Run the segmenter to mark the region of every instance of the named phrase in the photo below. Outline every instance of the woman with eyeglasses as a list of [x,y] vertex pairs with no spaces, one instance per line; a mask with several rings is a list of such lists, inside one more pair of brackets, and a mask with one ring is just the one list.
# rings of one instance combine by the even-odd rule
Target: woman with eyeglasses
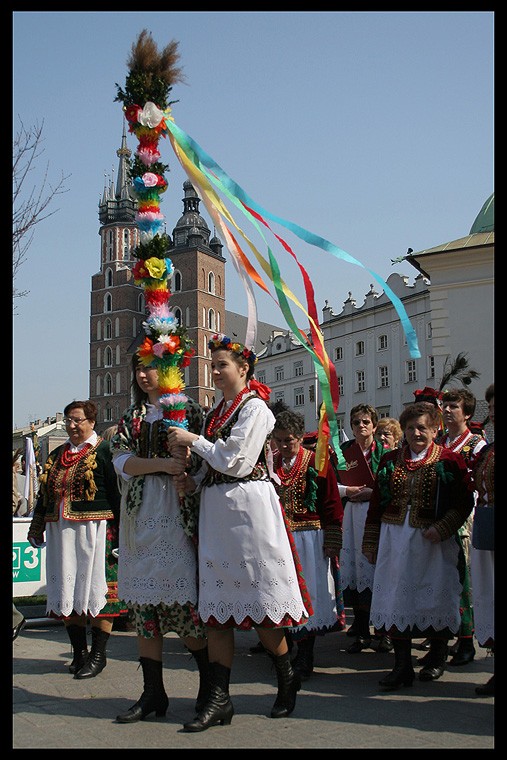
[[[344,507],[343,530],[343,541],[339,559],[344,602],[347,607],[352,607],[354,615],[353,623],[347,631],[347,636],[353,636],[354,640],[346,652],[357,653],[372,646],[372,638],[370,632],[370,612],[373,584],[374,566],[370,564],[362,552],[363,533],[375,476],[380,459],[386,450],[381,442],[375,437],[378,421],[378,413],[372,405],[360,404],[350,410],[350,423],[354,438],[341,444],[341,448],[348,465],[348,471],[336,470],[339,483],[339,491]],[[379,640],[376,650],[380,652],[388,652],[392,650],[392,641],[386,636]]]
[[[49,454],[41,475],[39,492],[28,534],[28,542],[35,548],[46,545],[47,615],[63,621],[72,646],[73,658],[69,668],[75,679],[85,679],[97,676],[106,666],[106,645],[112,630],[114,618],[128,611],[117,597],[117,560],[112,551],[117,545],[120,498],[109,443],[95,432],[97,408],[93,401],[72,401],[64,408],[64,416],[68,437],[67,441]],[[87,646],[87,618],[91,620],[91,650]]]

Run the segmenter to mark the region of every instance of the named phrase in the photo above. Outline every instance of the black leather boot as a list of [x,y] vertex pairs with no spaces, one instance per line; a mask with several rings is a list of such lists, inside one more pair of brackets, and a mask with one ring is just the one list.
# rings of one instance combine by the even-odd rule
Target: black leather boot
[[98,628],[92,626],[91,630],[92,636],[92,644],[89,654],[83,667],[74,674],[74,679],[85,679],[97,676],[105,667],[107,663],[106,654],[106,645],[110,634]]
[[301,687],[301,679],[298,673],[293,670],[290,659],[289,651],[285,655],[273,656],[273,660],[277,674],[278,688],[277,696],[271,712],[271,718],[277,718],[286,717],[293,712],[295,705],[297,693]]
[[310,635],[308,638],[300,640],[297,645],[297,653],[295,657],[292,661],[293,670],[297,673],[302,681],[307,680],[313,674],[314,658],[313,652],[315,641],[315,635]]
[[393,642],[390,636],[384,635],[380,637],[376,651],[380,653],[387,653],[393,651]]
[[395,665],[392,671],[385,677],[379,681],[379,685],[386,691],[396,690],[402,686],[412,686],[415,676],[415,672],[412,663],[411,649],[412,643],[410,639],[392,639],[395,659]]
[[192,721],[183,725],[183,730],[189,732],[201,732],[216,724],[225,725],[230,725],[234,713],[234,709],[229,694],[230,669],[218,663],[209,663],[210,685],[210,694],[203,708]]
[[88,655],[86,626],[79,626],[74,624],[65,627],[71,643],[73,652],[73,659],[69,666],[69,673],[74,674],[84,666]]
[[210,695],[210,691],[211,687],[210,682],[208,652],[208,648],[206,647],[202,649],[193,651],[188,649],[196,661],[199,671],[199,689],[195,704],[195,710],[197,714],[203,709]]
[[449,663],[452,666],[462,666],[471,663],[475,656],[475,649],[472,637],[460,637],[455,651]]
[[428,660],[419,673],[419,680],[424,681],[433,681],[439,679],[445,671],[445,666],[448,653],[448,641],[443,639],[432,638],[428,655]]
[[117,716],[116,721],[120,723],[133,723],[144,719],[155,711],[156,717],[163,717],[167,712],[169,701],[164,688],[163,679],[163,666],[162,661],[158,661],[148,658],[141,657],[140,660],[143,672],[144,687],[143,692],[139,700],[124,713]]
[[355,618],[356,640],[345,650],[349,653],[358,653],[371,646],[371,639],[369,621],[369,611],[361,609],[357,609],[355,612]]

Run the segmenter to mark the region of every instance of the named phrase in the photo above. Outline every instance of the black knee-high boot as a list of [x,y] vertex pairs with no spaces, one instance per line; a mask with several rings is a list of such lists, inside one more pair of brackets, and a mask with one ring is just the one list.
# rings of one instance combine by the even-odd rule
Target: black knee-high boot
[[276,669],[278,685],[278,691],[276,699],[271,712],[271,718],[277,718],[286,717],[293,712],[295,705],[297,693],[301,687],[301,677],[293,670],[288,651],[286,654],[272,657]]
[[120,723],[131,723],[143,720],[153,712],[159,717],[165,716],[169,702],[163,683],[163,666],[162,661],[153,660],[149,658],[141,657],[140,660],[143,672],[144,687],[143,692],[139,700],[130,708],[124,713],[117,716],[116,721]]
[[347,650],[348,653],[359,653],[364,649],[370,647],[371,643],[371,639],[369,621],[369,610],[359,609],[354,609],[355,621],[356,639]]
[[92,626],[91,630],[92,636],[92,643],[90,651],[85,663],[82,668],[75,673],[74,679],[85,679],[94,677],[100,673],[105,667],[107,663],[106,654],[106,645],[110,634],[96,627]]
[[86,634],[86,626],[79,626],[74,624],[65,627],[72,646],[73,654],[73,659],[69,666],[69,672],[74,674],[84,666],[88,653]]
[[296,656],[292,661],[292,666],[294,670],[299,676],[302,681],[306,680],[313,674],[314,659],[313,650],[314,652],[315,639],[315,635],[310,635],[309,637],[301,640],[297,643],[297,652]]
[[210,694],[203,708],[191,722],[184,724],[183,729],[188,732],[198,732],[203,731],[214,725],[230,725],[234,713],[234,709],[229,695],[230,669],[218,663],[214,662],[209,664],[210,684]]
[[430,649],[424,666],[419,673],[419,680],[424,681],[432,681],[440,678],[444,672],[448,653],[448,640],[439,638],[431,638]]
[[203,709],[210,695],[210,689],[211,689],[209,668],[208,649],[207,647],[199,650],[191,650],[187,648],[188,650],[194,658],[198,666],[199,674],[199,688],[195,704],[195,710],[197,714]]
[[452,666],[460,666],[468,664],[473,661],[475,654],[475,649],[472,636],[459,636],[452,658],[448,664]]
[[395,663],[393,670],[385,677],[379,681],[379,685],[386,691],[395,690],[403,686],[411,686],[415,677],[415,672],[412,664],[411,649],[412,643],[410,639],[392,639],[394,651]]

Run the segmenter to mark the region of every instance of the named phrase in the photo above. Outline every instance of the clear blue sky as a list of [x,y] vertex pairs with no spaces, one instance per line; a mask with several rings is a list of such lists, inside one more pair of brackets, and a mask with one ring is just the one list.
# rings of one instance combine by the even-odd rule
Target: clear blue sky
[[[494,13],[490,11],[396,12],[69,12],[26,11],[13,13],[13,129],[44,122],[43,152],[33,176],[34,183],[48,164],[49,181],[55,183],[62,173],[69,176],[67,193],[55,199],[53,216],[37,225],[34,239],[15,286],[30,293],[18,300],[14,324],[13,424],[19,427],[62,410],[71,399],[88,397],[90,289],[92,275],[99,270],[98,204],[106,179],[117,169],[123,122],[121,103],[115,102],[117,82],[124,87],[130,47],[143,27],[150,31],[159,48],[177,39],[186,81],[171,91],[174,119],[260,206],[334,243],[386,280],[395,271],[414,280],[416,269],[405,263],[393,266],[391,259],[467,235],[483,203],[493,191]],[[319,316],[325,301],[339,314],[350,290],[360,307],[373,277],[362,267],[340,261],[315,247],[304,249],[282,229],[276,230],[290,241],[314,282]],[[167,139],[162,142],[162,161],[170,165],[169,186],[160,205],[170,233],[181,215],[184,175]],[[245,314],[245,296],[226,249],[227,309]],[[260,319],[284,326],[285,322],[276,305],[256,288]],[[303,300],[299,277],[276,251],[289,287]],[[129,147],[135,151],[136,138],[129,134]],[[298,309],[294,311],[298,324],[305,326]]]

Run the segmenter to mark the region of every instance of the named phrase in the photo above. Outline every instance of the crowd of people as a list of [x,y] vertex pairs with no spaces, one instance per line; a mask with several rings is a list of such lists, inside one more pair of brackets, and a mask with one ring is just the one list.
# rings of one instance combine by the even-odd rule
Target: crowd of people
[[[382,692],[410,686],[416,677],[412,651],[415,639],[424,639],[425,655],[418,660],[420,682],[439,680],[448,665],[465,666],[475,657],[474,642],[494,653],[494,443],[470,429],[477,399],[466,389],[452,388],[430,401],[417,399],[398,418],[380,417],[374,407],[361,403],[349,411],[353,438],[342,443],[339,459],[332,452],[328,468],[319,472],[302,416],[284,405],[270,405],[270,389],[255,379],[253,351],[219,333],[209,341],[213,381],[220,398],[207,414],[193,400],[186,399],[185,424],[168,426],[164,420],[156,369],[133,357],[132,404],[114,427],[101,436],[95,432],[97,410],[93,401],[72,401],[64,409],[68,440],[49,454],[43,470],[27,538],[33,547],[46,546],[47,615],[63,620],[73,650],[69,670],[75,679],[94,678],[107,666],[106,649],[115,620],[128,614],[134,625],[144,688],[138,701],[115,719],[122,724],[166,715],[169,702],[163,679],[163,636],[175,632],[197,663],[199,677],[194,716],[182,726],[189,733],[231,723],[235,709],[228,689],[234,661],[235,631],[255,630],[260,641],[256,649],[272,658],[278,687],[268,715],[275,719],[292,715],[302,683],[313,675],[316,638],[345,629],[345,607],[353,611],[348,655],[368,649],[392,653],[393,667],[378,683]],[[13,639],[19,635],[25,621],[13,605]],[[494,423],[494,385],[486,390],[490,423]],[[475,691],[484,696],[494,695],[494,677]]]

